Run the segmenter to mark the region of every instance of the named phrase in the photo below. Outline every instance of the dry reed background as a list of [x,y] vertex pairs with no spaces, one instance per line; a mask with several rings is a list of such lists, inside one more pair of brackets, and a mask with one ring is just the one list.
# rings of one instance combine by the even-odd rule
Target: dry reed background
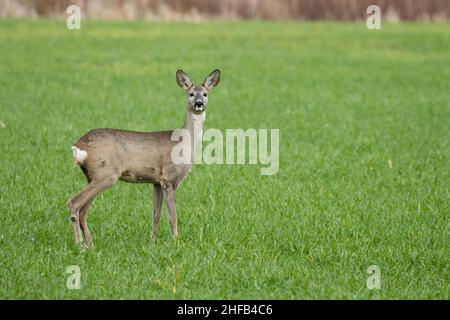
[[439,21],[448,20],[450,16],[450,0],[0,0],[0,17],[32,17],[63,16],[68,5],[73,4],[79,4],[85,17],[96,19],[123,19],[132,20],[137,19],[160,20],[215,20],[248,19],[277,20],[287,19],[294,20],[361,20],[367,17],[366,10],[369,5],[374,4],[380,5],[385,20],[426,20]]

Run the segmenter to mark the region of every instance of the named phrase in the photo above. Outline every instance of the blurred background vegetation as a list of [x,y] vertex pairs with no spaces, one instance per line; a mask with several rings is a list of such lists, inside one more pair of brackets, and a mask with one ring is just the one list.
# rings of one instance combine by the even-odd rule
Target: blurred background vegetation
[[367,17],[366,9],[370,5],[375,4],[380,6],[384,20],[391,21],[406,20],[437,21],[445,21],[449,19],[450,13],[450,0],[444,0],[219,0],[62,0],[0,0],[0,17],[41,17],[66,16],[65,9],[71,4],[81,5],[83,16],[94,19],[159,20],[188,20],[192,21],[213,20],[232,20],[243,19],[276,20],[360,20]]

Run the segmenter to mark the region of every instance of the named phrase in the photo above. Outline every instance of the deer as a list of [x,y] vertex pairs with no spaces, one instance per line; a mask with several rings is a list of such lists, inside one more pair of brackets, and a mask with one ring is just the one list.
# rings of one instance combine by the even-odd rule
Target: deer
[[144,132],[105,128],[93,129],[83,136],[71,147],[75,165],[80,167],[87,181],[87,185],[77,194],[68,200],[68,205],[75,235],[75,244],[83,243],[83,235],[89,248],[94,248],[93,241],[87,222],[88,210],[96,196],[119,181],[131,183],[149,183],[153,185],[152,199],[153,213],[151,239],[156,240],[157,230],[160,219],[163,198],[168,210],[169,221],[174,239],[178,237],[177,217],[175,201],[176,190],[191,171],[195,153],[201,141],[203,125],[205,121],[209,92],[220,83],[220,70],[216,69],[205,78],[201,85],[194,85],[188,74],[181,70],[177,70],[176,75],[177,84],[186,92],[187,100],[184,124],[182,129],[187,131],[191,140],[189,144],[192,149],[190,156],[190,161],[180,163],[172,160],[172,150],[179,140],[172,138],[175,130],[165,131]]

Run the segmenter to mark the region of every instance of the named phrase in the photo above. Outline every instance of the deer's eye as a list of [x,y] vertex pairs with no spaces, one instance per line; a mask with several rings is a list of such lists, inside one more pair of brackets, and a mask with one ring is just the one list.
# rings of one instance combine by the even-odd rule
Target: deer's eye
[[203,93],[203,96],[206,97],[207,97],[207,93]]
[[192,93],[189,93],[189,96],[192,97],[194,96],[194,93],[190,92]]

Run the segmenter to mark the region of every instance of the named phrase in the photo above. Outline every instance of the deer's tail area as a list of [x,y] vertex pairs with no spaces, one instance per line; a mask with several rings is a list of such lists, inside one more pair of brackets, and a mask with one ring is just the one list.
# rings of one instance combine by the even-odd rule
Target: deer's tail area
[[74,161],[74,165],[82,165],[83,163],[86,159],[88,155],[87,151],[81,149],[75,146],[71,146],[71,147],[73,154]]

